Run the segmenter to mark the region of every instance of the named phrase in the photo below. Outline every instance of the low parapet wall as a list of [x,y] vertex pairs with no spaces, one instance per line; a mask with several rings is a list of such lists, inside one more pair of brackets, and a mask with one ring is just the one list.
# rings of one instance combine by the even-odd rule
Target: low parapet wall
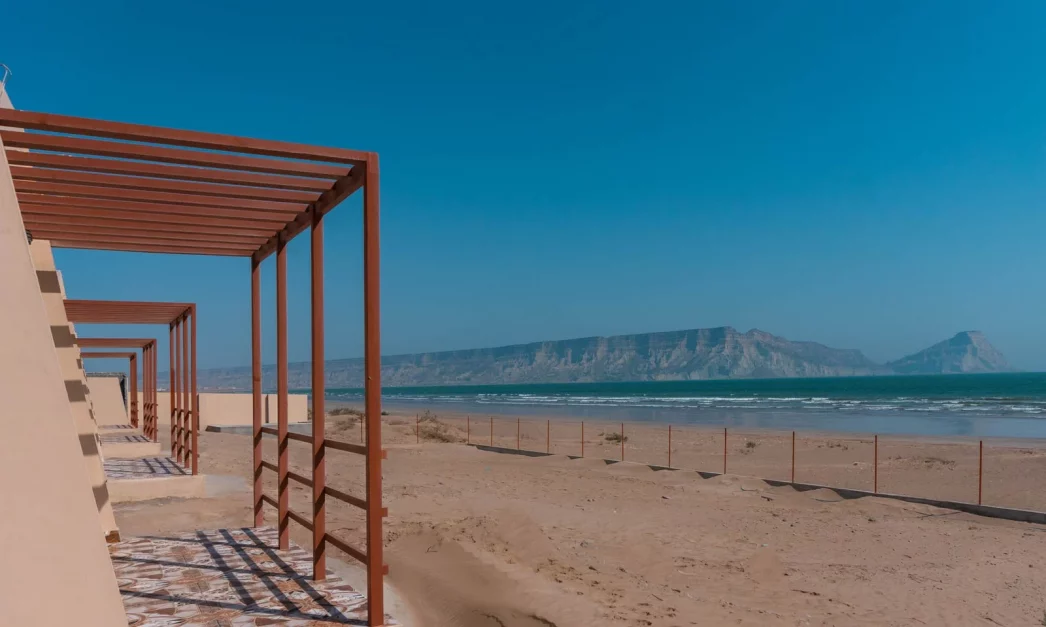
[[[248,393],[211,393],[200,393],[200,429],[205,430],[210,426],[253,425],[253,410],[252,395]],[[307,394],[289,394],[288,399],[288,419],[289,423],[307,422],[309,405]],[[262,399],[262,424],[277,424],[277,401],[276,394],[263,394]],[[165,391],[159,391],[157,395],[159,424],[170,426],[170,393]],[[140,403],[143,396],[139,393]]]
[[111,375],[98,375],[89,373],[86,377],[97,424],[101,426],[129,424],[130,420],[124,399],[119,377]]

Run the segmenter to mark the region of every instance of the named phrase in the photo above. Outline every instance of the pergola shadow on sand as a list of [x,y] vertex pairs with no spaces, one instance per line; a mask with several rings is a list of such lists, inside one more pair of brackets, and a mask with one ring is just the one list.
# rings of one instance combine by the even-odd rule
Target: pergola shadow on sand
[[[103,323],[108,324],[166,324],[169,328],[170,383],[169,388],[171,403],[171,454],[182,466],[191,466],[192,475],[198,474],[198,442],[199,404],[196,389],[196,307],[195,303],[88,300],[65,299],[64,303],[68,319],[75,324]],[[158,430],[154,424],[151,439],[157,442]]]
[[[157,377],[153,361],[156,355],[157,341],[150,338],[77,338],[77,344],[81,349],[90,348],[123,349],[132,348],[142,350],[142,387],[143,395],[141,425],[139,423],[138,380],[138,354],[136,350],[111,353],[114,358],[128,358],[130,378],[128,393],[128,406],[131,426],[135,428],[141,427],[144,435],[152,441],[156,441],[157,415],[155,397],[157,386]],[[101,358],[110,353],[104,352],[88,352],[81,350],[81,358]]]
[[[15,110],[0,110],[0,126],[20,130],[0,130],[25,225],[34,237],[50,240],[53,247],[144,252],[250,257],[251,266],[254,492],[255,526],[263,525],[262,503],[268,502],[278,509],[278,548],[288,550],[290,519],[312,530],[313,577],[326,578],[326,544],[331,544],[367,565],[368,626],[384,623],[381,482],[379,266],[379,159],[374,153]],[[324,429],[323,217],[339,203],[363,188],[363,229],[366,444],[362,446],[326,439]],[[287,433],[288,408],[286,246],[292,238],[311,227],[312,436]],[[278,440],[278,494],[275,500],[262,493],[260,262],[276,253]],[[365,494],[363,499],[326,487],[325,454],[328,447],[366,456]],[[354,547],[326,532],[325,499],[329,496],[366,510],[366,548]],[[293,438],[312,445],[312,481],[288,472],[288,440]],[[312,487],[312,520],[289,510],[289,478]]]

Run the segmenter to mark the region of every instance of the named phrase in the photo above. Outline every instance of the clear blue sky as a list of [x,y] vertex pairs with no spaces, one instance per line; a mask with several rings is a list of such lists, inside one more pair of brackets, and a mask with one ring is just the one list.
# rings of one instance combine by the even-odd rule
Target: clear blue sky
[[[1046,2],[562,2],[182,2],[41,2],[5,6],[0,59],[15,70],[8,91],[21,108],[380,151],[383,171],[383,340],[386,353],[479,347],[537,340],[726,325],[860,349],[878,361],[899,357],[966,329],[980,329],[1021,369],[1046,369]],[[248,261],[61,250],[56,257],[72,298],[196,300],[200,309],[201,367],[249,364]],[[333,213],[328,228],[328,354],[332,359],[362,354],[358,199]],[[308,358],[307,238],[291,247],[292,360]],[[83,334],[166,334],[166,329],[93,327]],[[271,306],[266,312],[266,363],[274,360]],[[267,304],[274,290],[271,259],[264,275]]]

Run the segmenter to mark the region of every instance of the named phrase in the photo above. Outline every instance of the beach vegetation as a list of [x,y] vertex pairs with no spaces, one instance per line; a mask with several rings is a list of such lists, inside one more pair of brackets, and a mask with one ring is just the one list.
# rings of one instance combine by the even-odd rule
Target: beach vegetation
[[450,430],[450,426],[446,423],[439,419],[437,415],[428,410],[418,417],[415,432],[418,437],[427,441],[432,441],[444,443],[453,443],[460,442],[462,439]]

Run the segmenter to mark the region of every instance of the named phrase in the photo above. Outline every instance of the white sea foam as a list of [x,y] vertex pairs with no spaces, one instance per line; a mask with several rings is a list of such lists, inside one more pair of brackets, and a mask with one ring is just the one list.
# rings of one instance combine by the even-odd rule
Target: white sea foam
[[[475,404],[489,406],[497,405],[527,407],[555,406],[566,407],[659,409],[690,412],[697,415],[707,412],[742,410],[748,412],[772,411],[811,412],[822,414],[837,412],[849,415],[871,412],[876,414],[905,413],[946,415],[951,414],[1046,416],[1046,402],[1018,397],[958,398],[925,398],[910,396],[900,396],[893,398],[834,398],[819,396],[755,396],[751,395],[725,396],[674,396],[649,394],[627,395],[571,394],[567,393],[491,392],[466,393],[459,388],[452,393],[444,394],[433,391],[386,391],[386,400],[391,401],[432,404]],[[330,396],[337,399],[362,399],[359,391],[335,393]]]

